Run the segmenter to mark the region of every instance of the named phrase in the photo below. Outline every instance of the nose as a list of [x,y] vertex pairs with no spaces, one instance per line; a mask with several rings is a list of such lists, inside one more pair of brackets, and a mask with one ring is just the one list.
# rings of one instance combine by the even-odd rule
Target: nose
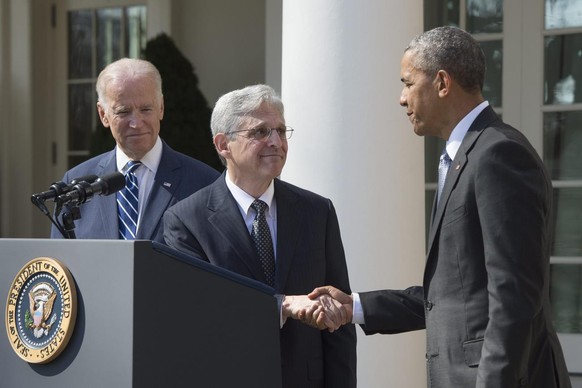
[[399,104],[404,107],[407,106],[407,98],[405,90],[404,89],[401,93],[399,101]]
[[129,120],[129,127],[134,129],[139,127],[141,124],[143,120],[143,118],[142,114],[138,111],[132,111],[128,118]]
[[267,139],[269,146],[279,146],[282,144],[283,140],[279,135],[277,131],[273,129],[272,129]]

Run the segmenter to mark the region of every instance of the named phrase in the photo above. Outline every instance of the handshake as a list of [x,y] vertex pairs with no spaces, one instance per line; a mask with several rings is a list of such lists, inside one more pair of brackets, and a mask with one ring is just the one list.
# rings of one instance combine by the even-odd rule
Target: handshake
[[317,287],[309,295],[286,295],[283,300],[282,307],[283,321],[289,318],[301,321],[303,323],[321,330],[326,329],[331,333],[344,325],[352,322],[353,308],[353,303],[352,296],[347,294],[332,286]]

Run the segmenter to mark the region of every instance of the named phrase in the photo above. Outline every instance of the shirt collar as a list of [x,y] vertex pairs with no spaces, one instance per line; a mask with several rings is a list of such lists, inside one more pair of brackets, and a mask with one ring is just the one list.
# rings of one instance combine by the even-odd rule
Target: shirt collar
[[484,101],[476,107],[463,118],[455,127],[446,143],[446,147],[447,153],[451,160],[454,160],[457,152],[459,149],[463,139],[472,124],[478,115],[489,105],[489,101]]
[[[158,135],[156,142],[150,151],[148,151],[140,161],[145,166],[155,174],[156,173],[160,163],[162,154],[163,146],[162,141]],[[116,164],[118,171],[123,172],[124,167],[126,166],[127,162],[131,160],[117,145],[116,148]]]
[[[226,184],[245,216],[246,218],[251,205],[256,198],[250,195],[233,183],[229,177],[228,172],[225,172],[225,178]],[[274,181],[272,180],[266,191],[258,198],[267,204],[269,211],[272,209],[274,194]]]

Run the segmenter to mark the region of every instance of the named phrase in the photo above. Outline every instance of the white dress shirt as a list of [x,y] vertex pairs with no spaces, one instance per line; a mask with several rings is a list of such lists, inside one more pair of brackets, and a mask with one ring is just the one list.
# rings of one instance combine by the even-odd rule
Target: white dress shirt
[[[163,147],[160,137],[158,136],[156,143],[148,153],[140,160],[142,164],[134,172],[138,180],[139,192],[138,204],[139,212],[136,233],[139,228],[142,214],[152,189],[155,176],[161,160]],[[120,148],[116,146],[116,165],[119,172],[125,173],[124,167],[131,160]]]

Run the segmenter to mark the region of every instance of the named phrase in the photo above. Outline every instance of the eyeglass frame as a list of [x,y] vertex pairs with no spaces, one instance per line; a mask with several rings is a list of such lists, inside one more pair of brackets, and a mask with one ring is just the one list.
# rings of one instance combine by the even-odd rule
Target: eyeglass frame
[[[281,140],[288,140],[292,137],[294,130],[292,127],[284,125],[284,126],[277,128],[269,128],[261,127],[242,130],[238,130],[226,132],[225,135],[235,134],[243,132],[250,132],[254,131],[252,136],[244,136],[245,138],[258,141],[267,141],[271,136],[274,129]],[[264,136],[257,138],[255,135],[262,130],[268,130],[268,133]],[[285,128],[283,134],[279,129]]]

